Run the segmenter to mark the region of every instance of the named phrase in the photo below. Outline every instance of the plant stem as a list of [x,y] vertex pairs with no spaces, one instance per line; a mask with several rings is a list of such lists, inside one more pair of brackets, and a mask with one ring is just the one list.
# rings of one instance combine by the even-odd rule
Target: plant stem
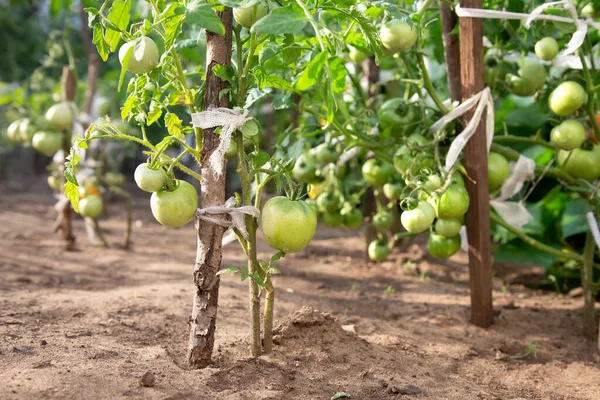
[[430,6],[433,0],[425,0],[425,1],[417,13],[420,16],[422,16],[427,10]]
[[[600,140],[600,128],[597,121],[595,112],[594,107],[594,102],[595,92],[593,91],[594,85],[587,64],[584,54],[580,50],[579,55],[583,68],[584,75],[588,94],[587,96],[586,111],[590,119],[590,122],[594,130],[594,135],[596,139]],[[590,53],[592,58],[594,56]]]
[[553,149],[557,149],[554,145],[544,140],[536,138],[523,137],[511,135],[505,135],[503,136],[496,136],[493,138],[493,142],[502,144],[503,143],[521,143],[535,145],[541,145],[548,148]]
[[442,102],[434,88],[430,78],[425,65],[424,56],[422,52],[417,51],[416,53],[418,65],[420,70],[422,74],[423,82],[424,87],[436,105],[443,114],[448,114],[449,110]]
[[596,329],[595,318],[595,296],[596,292],[593,277],[593,268],[595,249],[596,245],[592,233],[588,230],[586,237],[583,253],[583,261],[581,267],[581,276],[584,300],[584,335],[590,340],[594,338]]
[[267,277],[265,281],[266,295],[265,301],[264,318],[264,353],[267,354],[272,351],[273,343],[272,335],[273,331],[273,317],[275,294],[274,288],[270,277]]
[[514,227],[507,223],[494,213],[490,213],[490,219],[494,222],[502,226],[530,246],[539,250],[563,259],[567,259],[582,262],[583,260],[583,256],[579,254],[575,253],[571,253],[565,252],[542,243],[522,232],[518,229]]

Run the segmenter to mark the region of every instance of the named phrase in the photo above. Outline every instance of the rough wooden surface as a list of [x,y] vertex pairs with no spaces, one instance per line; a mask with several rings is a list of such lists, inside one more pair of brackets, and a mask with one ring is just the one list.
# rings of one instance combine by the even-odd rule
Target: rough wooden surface
[[[489,211],[489,196],[487,172],[487,155],[485,124],[482,119],[479,124],[476,132],[465,147],[465,154],[464,166],[471,179],[466,179],[466,186],[470,196],[471,204],[467,213],[467,233],[469,241],[469,260],[471,303],[471,320],[476,326],[487,327],[493,323],[492,288],[492,273],[491,266],[492,262]],[[482,19],[474,18],[460,18],[460,59],[461,65],[462,99],[466,100],[484,89],[484,60]],[[461,0],[461,7],[481,8],[483,0]],[[474,114],[474,109],[464,116],[465,122],[469,121]]]
[[438,0],[442,29],[442,36],[444,47],[445,62],[447,67],[447,78],[452,101],[461,101],[461,76],[460,51],[459,36],[451,33],[458,24],[458,18],[453,9],[447,4]]

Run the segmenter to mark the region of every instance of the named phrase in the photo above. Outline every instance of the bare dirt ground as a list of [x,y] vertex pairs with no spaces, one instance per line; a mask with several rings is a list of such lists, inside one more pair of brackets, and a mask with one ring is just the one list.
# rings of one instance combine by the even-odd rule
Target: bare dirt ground
[[[470,325],[466,254],[459,254],[446,263],[429,257],[416,245],[380,264],[365,263],[362,251],[363,239],[354,232],[320,228],[316,238],[304,252],[288,256],[280,265],[283,275],[276,277],[276,346],[272,355],[256,359],[247,358],[248,335],[247,284],[234,275],[221,279],[220,306],[213,366],[201,371],[186,368],[187,319],[191,309],[192,291],[191,278],[196,247],[194,227],[167,229],[155,223],[147,206],[148,196],[137,196],[133,250],[118,249],[123,233],[123,215],[119,203],[111,204],[109,217],[102,221],[111,249],[92,248],[86,240],[82,220],[75,218],[78,252],[64,252],[52,230],[54,216],[52,196],[42,181],[32,185],[0,184],[0,399],[329,399],[337,392],[346,392],[353,399],[574,399],[600,399],[600,361],[593,344],[585,341],[580,332],[582,300],[512,285],[504,286],[500,277],[494,283],[495,324],[486,331]],[[243,253],[234,243],[225,249],[223,267],[242,265]],[[267,259],[273,251],[262,241],[259,255]],[[141,386],[141,377],[148,372],[144,382],[151,387]]]

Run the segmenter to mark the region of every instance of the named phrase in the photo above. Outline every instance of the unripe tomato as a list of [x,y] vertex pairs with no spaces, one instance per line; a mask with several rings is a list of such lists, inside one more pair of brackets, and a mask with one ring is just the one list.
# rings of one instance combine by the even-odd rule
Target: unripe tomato
[[585,18],[595,18],[598,16],[598,12],[595,9],[593,3],[589,3],[583,7],[581,11],[581,16]]
[[559,165],[570,174],[577,178],[581,178],[590,181],[600,178],[600,146],[594,145],[591,150],[587,150],[580,148],[576,148],[571,152],[560,150],[557,157]]
[[315,156],[317,161],[321,164],[325,165],[334,162],[338,160],[339,154],[334,145],[326,143],[322,143],[315,148]]
[[96,186],[92,183],[89,181],[83,185],[79,187],[79,194],[81,199],[82,199],[89,196],[100,196],[100,192],[97,186]]
[[384,196],[390,200],[394,201],[395,200],[399,200],[402,194],[404,187],[405,186],[401,183],[387,183],[383,186],[383,190]]
[[254,23],[265,16],[268,12],[268,6],[262,2],[251,7],[243,8],[233,8],[233,15],[236,22],[240,25],[246,28],[251,28]]
[[398,137],[407,132],[407,125],[413,124],[419,120],[419,112],[415,105],[402,98],[394,98],[384,102],[377,112],[379,123],[384,130],[390,128],[393,136]]
[[384,242],[378,240],[374,240],[369,244],[368,249],[368,254],[370,259],[375,262],[381,262],[386,260],[389,255],[389,250],[388,245]]
[[56,192],[61,192],[61,181],[58,177],[54,175],[50,175],[47,179],[48,185]]
[[430,254],[435,257],[442,258],[447,258],[455,254],[460,250],[461,245],[461,241],[460,234],[452,237],[446,237],[431,232],[427,244],[427,248]]
[[444,193],[437,197],[432,199],[435,211],[438,218],[457,218],[463,215],[467,212],[469,205],[469,196],[465,187],[457,184],[453,184],[448,187]]
[[134,173],[134,179],[139,188],[147,192],[157,192],[165,186],[167,182],[167,177],[166,173],[162,167],[156,169],[152,169],[147,163],[139,164]]
[[35,128],[32,123],[27,117],[20,122],[18,129],[18,135],[21,142],[25,144],[31,144],[32,139],[35,132]]
[[231,140],[230,143],[229,148],[226,153],[226,158],[229,159],[236,158],[237,156],[237,145],[235,140]]
[[457,236],[461,228],[462,224],[459,219],[445,219],[439,218],[435,223],[434,227],[437,234],[447,237],[452,237]]
[[553,128],[550,134],[550,139],[552,143],[560,149],[569,151],[580,147],[586,138],[586,133],[582,124],[575,120],[567,120]]
[[385,232],[389,230],[392,226],[394,222],[394,218],[391,212],[385,211],[378,211],[373,217],[373,224],[379,232]]
[[442,185],[441,179],[437,174],[433,174],[428,176],[427,180],[425,182],[425,187],[431,191],[433,191],[441,187]]
[[322,212],[321,215],[321,219],[324,225],[330,227],[335,228],[340,227],[344,225],[344,219],[340,212],[334,211],[336,212]]
[[349,57],[352,62],[359,64],[363,62],[368,56],[367,54],[363,52],[352,46],[349,46]]
[[311,206],[302,200],[294,201],[282,196],[278,196],[269,200],[264,206],[261,215],[261,225],[265,241],[272,247],[284,253],[292,253],[297,252],[305,248],[311,241],[316,231],[317,223],[317,217]]
[[54,132],[48,131],[41,131],[36,133],[35,133],[32,139],[32,144],[33,148],[42,153],[46,155],[50,156],[54,154],[63,147],[63,138],[62,134]]
[[362,167],[362,174],[365,180],[369,185],[376,186],[382,186],[387,183],[394,173],[394,167],[387,162],[377,158],[367,160]]
[[546,77],[546,71],[543,65],[535,61],[529,59],[525,59],[520,63],[519,76],[511,75],[510,80],[510,92],[518,96],[530,96],[534,94],[543,87]]
[[128,61],[127,67],[127,71],[136,74],[144,74],[149,72],[157,66],[159,61],[159,50],[155,42],[151,38],[144,36],[133,40],[122,45],[119,51],[119,60],[122,66],[129,49],[133,48]]
[[346,204],[342,209],[340,213],[343,219],[343,225],[350,229],[356,229],[360,227],[362,223],[363,219],[363,215],[360,209],[357,208],[350,204]]
[[566,81],[557,86],[551,93],[548,100],[550,109],[558,116],[566,116],[578,110],[584,103],[586,99],[586,90],[579,84],[572,81]]
[[113,103],[109,97],[103,96],[97,96],[94,101],[94,107],[96,110],[98,115],[103,116],[110,114]]
[[316,180],[316,160],[308,154],[303,154],[297,159],[292,172],[292,176],[296,179],[302,182],[311,183]]
[[465,185],[463,174],[457,171],[452,175],[451,180],[453,184],[458,184],[464,187]]
[[7,129],[6,136],[9,141],[14,144],[19,143],[21,139],[20,130],[20,126],[23,120],[24,119],[17,119],[10,124]]
[[94,219],[98,217],[102,214],[103,210],[103,202],[101,196],[89,196],[80,200],[79,205],[79,213],[81,216],[90,218]]
[[504,182],[507,178],[510,172],[510,167],[509,163],[505,157],[500,154],[494,152],[490,152],[488,156],[488,174],[489,190],[493,191],[501,187]]
[[104,178],[106,182],[109,186],[115,186],[120,187],[124,185],[125,181],[125,177],[123,174],[114,172],[107,172]]
[[163,225],[170,227],[180,227],[186,225],[194,216],[198,207],[198,195],[196,189],[189,183],[182,180],[177,180],[175,189],[170,191],[166,188],[161,189],[151,195],[151,207],[152,213],[156,220]]
[[339,211],[340,205],[340,198],[337,194],[330,192],[326,192],[318,196],[317,201],[320,210],[324,212],[335,212]]
[[248,121],[247,121],[241,129],[242,134],[244,138],[250,139],[257,135],[260,131],[260,127],[257,121],[253,119]]
[[546,61],[550,61],[554,59],[559,51],[559,47],[557,42],[554,38],[550,37],[546,37],[538,41],[535,45],[535,52],[537,56],[541,59]]
[[310,199],[316,199],[327,190],[329,184],[328,180],[324,180],[323,182],[309,184],[307,188],[308,190],[307,194]]
[[60,131],[67,130],[71,130],[73,125],[74,117],[74,111],[69,104],[65,103],[58,103],[49,108],[45,115],[45,119],[49,122],[52,128]]
[[404,211],[401,215],[401,222],[404,228],[409,232],[415,234],[423,232],[430,228],[435,218],[435,212],[432,206],[428,203],[424,201],[419,201],[418,206],[412,210]]
[[414,46],[417,39],[417,28],[397,19],[393,19],[382,25],[380,32],[381,41],[385,49],[393,53],[395,53],[406,50]]

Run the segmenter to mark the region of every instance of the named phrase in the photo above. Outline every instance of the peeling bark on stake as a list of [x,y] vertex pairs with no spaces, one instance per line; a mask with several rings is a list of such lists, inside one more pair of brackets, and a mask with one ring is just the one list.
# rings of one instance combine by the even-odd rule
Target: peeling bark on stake
[[[216,225],[203,222],[196,219],[197,240],[197,255],[194,273],[194,297],[192,314],[190,320],[190,333],[188,347],[188,363],[195,368],[204,368],[210,364],[213,347],[217,313],[219,286],[219,278],[216,274],[219,270],[222,256],[221,251],[221,245],[224,228]],[[207,31],[207,73],[204,97],[204,105],[205,109],[212,107],[228,107],[228,97],[224,96],[219,101],[219,93],[227,86],[227,82],[223,81],[211,71],[216,64],[231,65],[232,41],[232,8],[225,8],[223,12],[218,14],[226,30],[227,35],[223,36]],[[205,207],[224,204],[225,198],[225,162],[220,166],[222,174],[218,179],[205,163],[201,171],[203,179],[201,184],[200,201],[201,207]],[[207,129],[203,131],[202,152],[202,159],[206,160],[218,146],[219,138],[214,129]],[[213,218],[226,218],[216,214]]]
[[458,35],[451,34],[458,23],[458,17],[450,6],[442,1],[438,1],[439,5],[442,28],[442,36],[444,47],[445,62],[447,67],[447,78],[452,101],[461,101],[461,77],[460,48]]
[[[487,174],[487,150],[485,124],[482,118],[476,132],[466,145],[464,164],[466,171],[475,183],[465,179],[471,202],[467,215],[467,233],[469,241],[469,261],[471,304],[471,322],[480,327],[489,327],[493,322],[491,252],[488,179]],[[484,89],[484,70],[483,35],[482,20],[477,18],[460,18],[460,51],[462,94],[463,102]],[[466,8],[482,8],[482,0],[462,0],[460,6]],[[475,109],[464,115],[465,123],[472,119]]]

